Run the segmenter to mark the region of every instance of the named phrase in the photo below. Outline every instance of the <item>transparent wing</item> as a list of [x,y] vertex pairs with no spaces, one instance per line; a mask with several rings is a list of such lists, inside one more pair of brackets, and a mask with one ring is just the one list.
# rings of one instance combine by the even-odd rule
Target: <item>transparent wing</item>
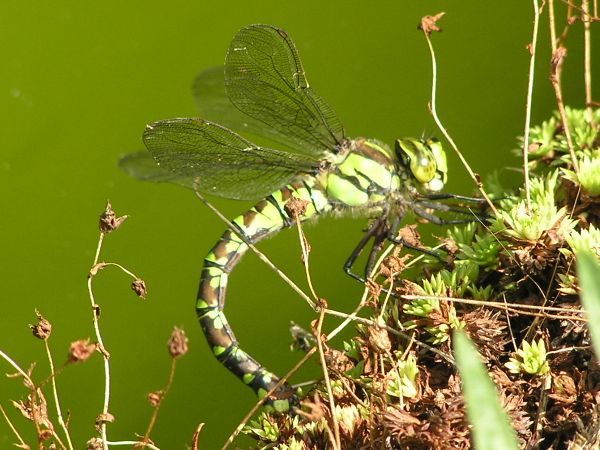
[[343,127],[331,107],[320,97],[310,89],[301,62],[294,44],[285,31],[269,25],[252,25],[239,31],[231,42],[225,64],[225,84],[228,97],[237,108],[254,119],[270,126],[269,137],[307,155],[321,156],[325,150],[333,151],[344,136]]
[[252,118],[238,109],[230,100],[225,88],[224,73],[224,66],[217,66],[201,71],[194,81],[193,88],[193,93],[199,116],[238,132],[242,132],[250,133],[257,136],[262,136],[274,141],[281,143],[278,139],[278,135],[271,132],[271,128],[267,125]]
[[129,153],[120,158],[118,165],[124,172],[133,177],[143,181],[160,182],[169,182],[178,184],[192,188],[194,183],[192,178],[185,178],[158,165],[156,161],[149,152],[144,150],[136,152]]
[[[303,175],[311,175],[317,172],[319,161],[302,156],[264,147],[259,147],[224,127],[201,119],[191,118],[183,118],[159,121],[147,126],[143,136],[144,143],[152,156],[162,170],[173,174],[173,178],[161,180],[161,171],[149,175],[156,177],[159,181],[172,181],[192,187],[206,193],[232,199],[251,200],[267,196],[275,190]],[[141,165],[146,163],[142,160]]]

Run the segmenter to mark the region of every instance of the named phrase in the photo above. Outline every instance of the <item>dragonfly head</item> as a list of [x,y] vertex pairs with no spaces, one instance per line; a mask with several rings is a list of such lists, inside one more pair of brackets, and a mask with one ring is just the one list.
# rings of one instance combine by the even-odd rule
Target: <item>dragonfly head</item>
[[407,138],[396,140],[395,147],[396,154],[402,165],[409,171],[411,176],[426,190],[432,192],[440,191],[444,186],[447,180],[447,164],[446,155],[441,144],[438,140],[432,138],[419,140]]

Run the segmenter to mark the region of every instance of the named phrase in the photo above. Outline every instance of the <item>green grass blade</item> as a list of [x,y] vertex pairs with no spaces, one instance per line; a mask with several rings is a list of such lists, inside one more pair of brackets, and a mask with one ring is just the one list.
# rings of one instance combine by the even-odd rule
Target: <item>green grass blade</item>
[[469,421],[473,428],[472,442],[477,450],[519,450],[516,434],[510,423],[509,419],[503,410],[498,398],[495,386],[490,379],[478,353],[464,332],[458,330],[454,335],[454,351],[457,365],[459,370],[463,385],[462,389],[466,404]]
[[592,344],[597,358],[600,357],[600,265],[597,259],[593,254],[586,250],[582,250],[576,253],[577,263],[577,273],[581,289],[581,301],[588,320],[588,325],[592,339]]

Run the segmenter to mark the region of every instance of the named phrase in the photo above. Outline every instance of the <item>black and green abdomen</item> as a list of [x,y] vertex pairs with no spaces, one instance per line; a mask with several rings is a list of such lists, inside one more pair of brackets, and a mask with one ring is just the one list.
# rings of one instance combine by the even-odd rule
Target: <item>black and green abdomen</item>
[[[292,197],[307,201],[306,208],[299,218],[303,221],[311,218],[329,209],[329,204],[321,191],[312,187],[310,182],[286,186],[258,203],[252,208],[232,221],[237,230],[226,230],[205,258],[202,271],[196,309],[200,324],[215,357],[246,384],[252,388],[261,399],[280,380],[260,365],[257,361],[240,348],[233,332],[223,312],[229,275],[248,248],[247,242],[254,243],[277,232],[283,228],[290,227],[294,222],[286,210],[285,205]],[[285,386],[274,393],[275,399],[270,399],[268,403],[277,410],[284,411],[289,409],[293,392]]]

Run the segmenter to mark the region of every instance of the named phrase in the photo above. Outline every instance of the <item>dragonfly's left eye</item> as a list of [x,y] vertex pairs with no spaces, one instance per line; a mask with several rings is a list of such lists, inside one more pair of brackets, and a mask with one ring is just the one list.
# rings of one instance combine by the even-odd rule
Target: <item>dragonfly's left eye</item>
[[432,191],[438,191],[442,189],[447,180],[447,165],[445,153],[439,141],[432,139],[421,141],[413,139],[398,139],[396,142],[396,153],[406,167],[409,168],[412,175],[425,189]]

